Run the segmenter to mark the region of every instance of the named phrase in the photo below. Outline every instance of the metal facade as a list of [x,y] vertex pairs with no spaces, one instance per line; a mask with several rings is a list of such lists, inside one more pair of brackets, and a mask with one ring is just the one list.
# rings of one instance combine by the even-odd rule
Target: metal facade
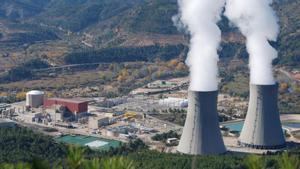
[[76,101],[69,99],[60,99],[53,98],[45,100],[44,106],[46,107],[50,107],[56,105],[58,105],[65,106],[70,112],[75,113],[86,113],[88,110],[88,102],[86,101]]

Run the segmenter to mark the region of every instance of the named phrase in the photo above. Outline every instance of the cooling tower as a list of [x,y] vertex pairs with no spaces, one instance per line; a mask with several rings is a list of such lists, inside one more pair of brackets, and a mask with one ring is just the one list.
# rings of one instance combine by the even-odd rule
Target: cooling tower
[[226,151],[222,137],[219,127],[219,124],[217,110],[217,101],[218,91],[207,92],[203,92],[189,91],[188,95],[188,111],[187,116],[181,139],[177,148],[177,151],[185,154],[202,155],[209,155],[220,154],[226,152]]
[[280,115],[278,111],[277,99],[278,93],[278,85],[256,85],[250,84],[250,98],[247,115],[245,121],[242,131],[240,135],[239,140],[240,145],[247,147],[258,149],[277,149],[285,147],[285,141],[283,131],[281,125],[280,119]]

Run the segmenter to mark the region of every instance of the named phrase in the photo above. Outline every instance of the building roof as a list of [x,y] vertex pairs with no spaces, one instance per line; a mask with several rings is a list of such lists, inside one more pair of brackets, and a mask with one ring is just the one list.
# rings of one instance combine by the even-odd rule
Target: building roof
[[36,90],[32,90],[32,91],[27,92],[27,94],[34,95],[43,95],[44,93],[44,92]]
[[78,103],[85,103],[89,101],[87,101],[82,99],[76,98],[71,98],[73,99],[69,98],[49,98],[46,100],[53,101],[58,101],[67,102],[80,104]]

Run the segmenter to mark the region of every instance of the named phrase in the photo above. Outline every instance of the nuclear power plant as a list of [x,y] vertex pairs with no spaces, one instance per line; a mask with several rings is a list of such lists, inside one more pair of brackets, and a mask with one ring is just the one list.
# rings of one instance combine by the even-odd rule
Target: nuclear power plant
[[250,84],[250,97],[248,109],[247,114],[244,125],[239,138],[239,144],[243,146],[258,149],[277,149],[285,147],[285,140],[281,124],[279,111],[278,110],[277,99],[278,95],[277,90],[278,92],[278,84],[272,85],[258,85]]
[[[188,99],[189,103],[188,108],[188,112],[180,142],[177,148],[177,151],[185,154],[202,155],[206,155],[221,154],[226,152],[219,126],[217,108],[217,99],[218,93],[217,91],[207,92],[201,92],[189,91],[188,95],[189,95]],[[239,145],[255,149],[279,149],[285,147],[285,140],[281,124],[279,110],[278,112],[277,97],[278,85],[258,85],[250,84],[250,99],[247,114],[242,131],[238,140]]]
[[217,110],[217,103],[218,91],[199,92],[195,91],[189,91],[188,96],[189,103],[187,116],[181,139],[177,148],[177,151],[185,154],[202,155],[223,154],[226,150],[219,127],[218,115]]

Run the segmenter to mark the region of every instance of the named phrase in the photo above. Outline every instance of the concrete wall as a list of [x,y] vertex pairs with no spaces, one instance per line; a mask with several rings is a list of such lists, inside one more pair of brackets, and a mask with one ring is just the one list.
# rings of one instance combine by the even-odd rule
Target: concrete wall
[[44,103],[44,94],[35,94],[37,95],[30,94],[26,94],[26,106],[28,106],[32,108],[37,108],[43,105]]
[[219,126],[217,108],[217,99],[218,91],[206,92],[201,92],[189,91],[188,95],[188,112],[183,131],[177,150],[182,153],[188,154],[201,155],[207,155],[220,154],[226,152],[226,151],[222,137]]
[[278,95],[278,85],[255,85],[251,84],[250,87],[250,97],[248,109],[247,114],[244,125],[239,138],[239,141],[241,145],[253,148],[260,149],[275,149],[284,147],[285,141],[283,131],[281,125],[280,119],[280,115],[278,111],[277,99]]

